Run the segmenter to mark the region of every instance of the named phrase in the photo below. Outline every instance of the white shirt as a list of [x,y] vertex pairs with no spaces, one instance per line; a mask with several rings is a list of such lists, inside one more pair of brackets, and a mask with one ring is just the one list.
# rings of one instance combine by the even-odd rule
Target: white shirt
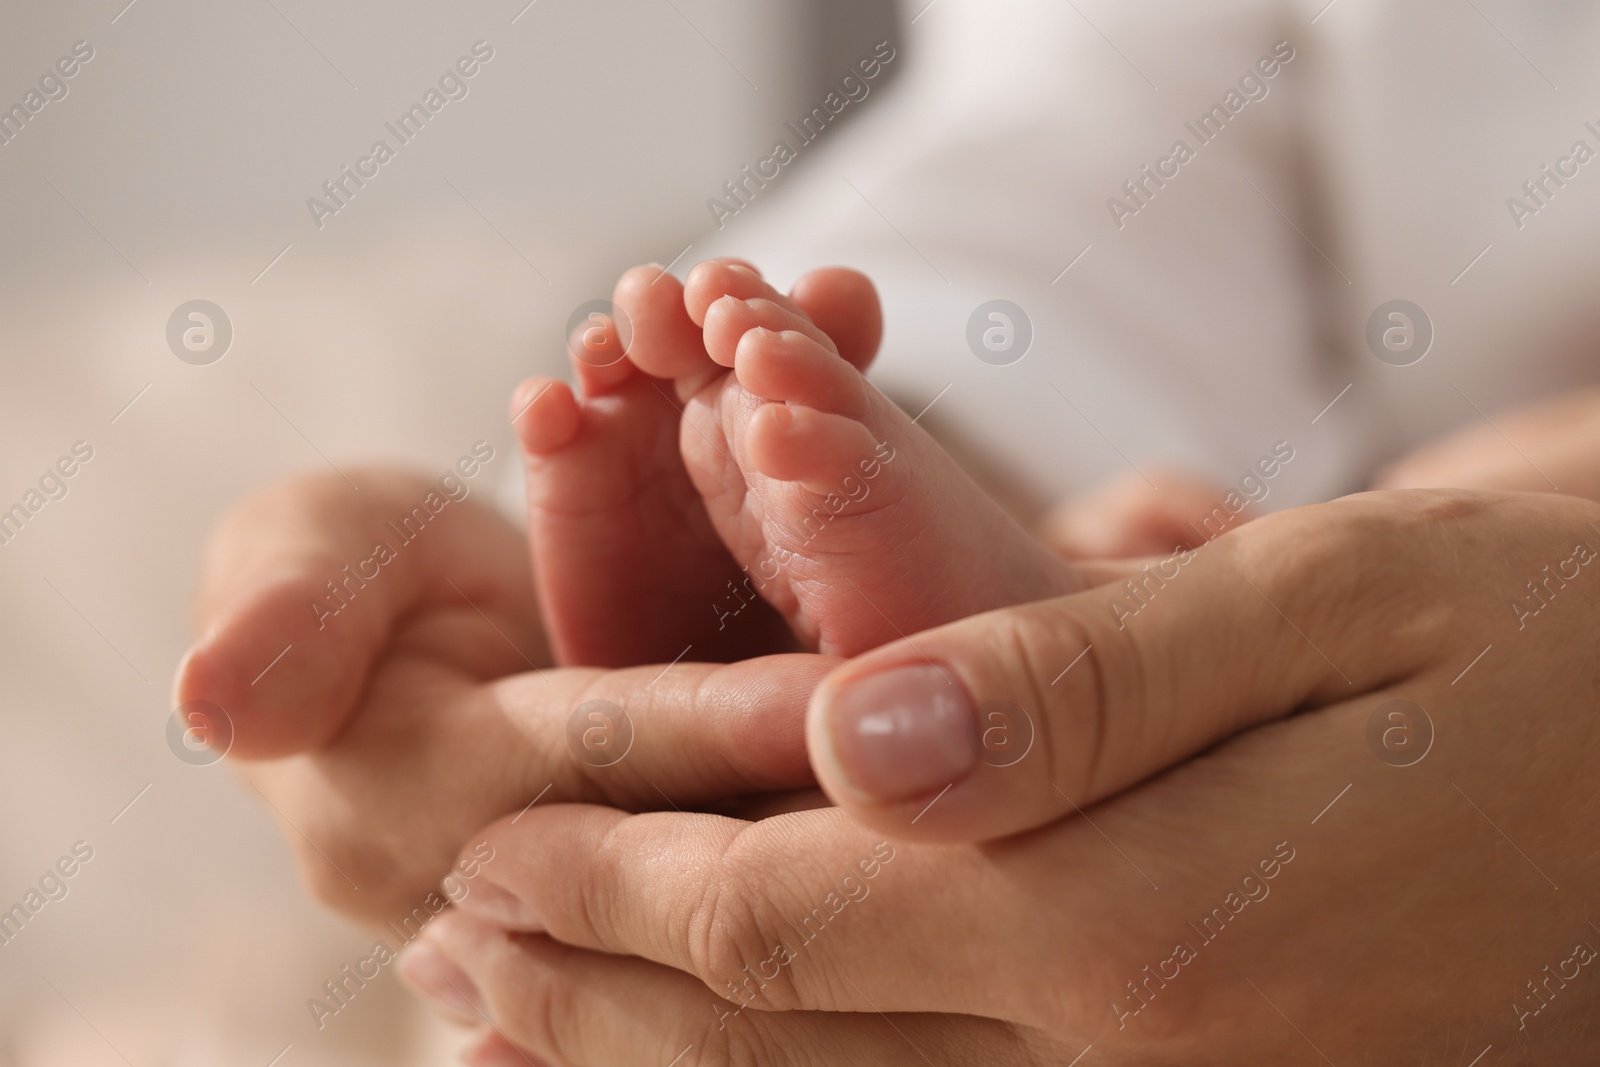
[[[852,264],[876,279],[886,305],[888,333],[876,380],[914,411],[950,386],[927,418],[977,445],[1038,504],[1119,473],[1178,465],[1228,484],[1281,440],[1296,454],[1272,486],[1271,508],[1360,489],[1380,461],[1496,409],[1594,378],[1594,300],[1586,298],[1600,260],[1600,162],[1576,168],[1534,214],[1515,218],[1507,203],[1546,164],[1557,167],[1579,139],[1600,153],[1600,105],[1587,112],[1598,17],[1590,6],[1552,1],[1517,5],[1395,4],[1342,0],[1331,5],[1138,3],[1064,5],[1044,0],[940,0],[922,12],[901,48],[902,82],[859,105],[858,120],[725,226],[716,248],[748,255],[783,283],[814,264]],[[975,359],[965,340],[967,318],[982,301],[1011,299],[1031,318],[1036,339],[1021,362],[1000,368]],[[1368,316],[1393,298],[1419,304],[1435,329],[1430,351],[1410,367],[1379,362],[1365,341]],[[1258,76],[1222,129],[1203,144],[1192,127],[1276,46],[1294,56],[1269,79]],[[1123,187],[1169,155],[1180,138],[1194,153],[1162,187],[1145,178],[1142,206]]]

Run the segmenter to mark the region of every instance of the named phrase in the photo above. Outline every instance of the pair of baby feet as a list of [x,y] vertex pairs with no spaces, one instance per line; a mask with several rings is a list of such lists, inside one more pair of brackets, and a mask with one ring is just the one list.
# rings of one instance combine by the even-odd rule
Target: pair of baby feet
[[882,317],[874,287],[858,272],[833,267],[808,273],[785,297],[747,263],[725,259],[700,263],[682,283],[658,266],[634,267],[616,285],[614,319],[597,316],[568,343],[578,391],[559,381],[533,378],[518,389],[511,408],[526,459],[532,552],[548,631],[558,662],[569,665],[620,666],[678,660],[725,661],[799,648],[850,657],[897,638],[982,611],[1077,590],[1082,584],[1073,567],[1050,552],[1000,509],[915,422],[863,376],[881,340]]

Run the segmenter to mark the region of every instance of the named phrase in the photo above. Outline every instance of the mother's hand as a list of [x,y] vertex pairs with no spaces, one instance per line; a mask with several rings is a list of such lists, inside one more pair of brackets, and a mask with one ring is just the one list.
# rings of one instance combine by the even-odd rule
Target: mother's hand
[[[1600,628],[1600,507],[1564,497],[1421,492],[1366,495],[1263,519],[1202,548],[1130,616],[1110,608],[1116,586],[964,621],[860,658],[827,682],[812,710],[811,734],[824,783],[845,806],[748,822],[706,815],[636,815],[583,805],[541,806],[485,832],[500,857],[485,876],[521,899],[527,933],[509,934],[468,914],[444,916],[412,950],[407,972],[467,997],[499,1027],[482,1052],[506,1052],[505,1039],[565,1064],[700,1063],[775,1064],[1078,1063],[1179,1063],[1472,1062],[1490,1049],[1551,1064],[1590,1062],[1587,1021],[1600,1001],[1599,933],[1585,907],[1600,889],[1600,798],[1590,783],[1600,751],[1594,635]],[[962,723],[967,744],[983,736],[969,709],[997,699],[1024,707],[1039,733],[1027,756],[927,740],[924,720]],[[1217,732],[1300,711],[1301,715],[1248,732],[1130,791],[1140,777],[1184,756]],[[885,741],[899,735],[943,766],[920,793]],[[976,838],[1039,826],[992,845],[890,842],[888,838]],[[874,690],[868,677],[909,664],[921,678]]]
[[[620,671],[547,668],[523,538],[504,518],[470,498],[449,504],[374,577],[357,584],[343,568],[373,556],[373,546],[437,486],[411,474],[374,468],[355,472],[359,493],[338,476],[300,478],[255,494],[221,523],[206,561],[197,604],[202,636],[177,673],[177,702],[209,701],[232,728],[232,753],[245,777],[282,820],[307,882],[326,903],[374,921],[398,922],[438,886],[474,830],[535,801],[588,800],[635,810],[720,803],[737,794],[811,787],[802,739],[806,699],[835,660],[785,655],[731,666],[688,664]],[[627,758],[608,766],[609,754],[580,743],[589,731],[622,730],[624,713],[637,734]],[[327,581],[341,588],[345,604],[329,616]]]

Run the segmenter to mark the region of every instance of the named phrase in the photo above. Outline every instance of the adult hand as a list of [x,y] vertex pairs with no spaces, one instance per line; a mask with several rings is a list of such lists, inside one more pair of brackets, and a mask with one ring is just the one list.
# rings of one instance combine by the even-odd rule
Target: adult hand
[[[338,476],[301,478],[264,491],[242,503],[219,527],[207,559],[197,603],[201,637],[177,673],[177,702],[211,701],[233,725],[232,753],[245,777],[280,818],[309,885],[325,903],[374,921],[397,921],[438,885],[474,829],[536,801],[587,799],[636,810],[723,802],[739,793],[797,789],[812,785],[802,744],[806,698],[834,661],[817,656],[774,657],[729,667],[693,664],[614,671],[545,668],[524,541],[509,522],[471,498],[447,505],[369,581],[342,587],[346,602],[333,617],[318,617],[311,604],[336,605],[323,583],[344,581],[344,566],[370,557],[376,539],[397,540],[383,525],[408,515],[437,485],[413,475],[385,470],[354,470],[359,493]],[[578,730],[620,728],[624,712],[637,733],[632,752],[615,766],[600,766],[604,751],[580,759],[568,738],[575,709],[594,699],[613,723],[580,714]]]
[[[856,659],[827,681],[812,706],[811,739],[824,784],[848,810],[826,809],[749,822],[707,815],[625,813],[586,805],[541,806],[484,832],[501,857],[485,875],[522,902],[521,934],[478,920],[472,897],[412,947],[406,973],[462,1010],[494,1020],[481,1063],[516,1044],[562,1064],[709,1063],[769,1064],[1104,1063],[1110,1064],[1448,1062],[1592,1063],[1587,1021],[1600,1004],[1599,931],[1588,922],[1600,883],[1600,799],[1587,784],[1600,753],[1594,635],[1600,622],[1600,508],[1568,497],[1415,492],[1365,495],[1262,519],[1205,546],[1120,629],[1103,589],[967,620]],[[984,763],[980,744],[947,792],[875,801],[883,759],[855,760],[850,749],[925,744],[914,717],[960,719],[949,709],[999,699],[1027,708],[1038,734],[1026,756],[1007,769]],[[950,692],[863,689],[868,676],[930,661],[951,677]],[[1133,789],[1127,787],[1216,734],[1299,711],[1300,715],[1247,732]],[[895,838],[983,838],[1032,826],[1034,831],[984,845],[891,841]],[[982,737],[969,717],[964,742]]]
[[1372,486],[1377,489],[1441,487],[1563,493],[1600,501],[1600,390],[1592,389],[1569,393],[1495,416],[1492,423],[1473,424],[1411,453],[1378,473]]
[[[1575,391],[1496,415],[1492,424],[1474,424],[1429,443],[1383,468],[1373,478],[1372,489],[1455,488],[1540,492],[1555,491],[1600,500],[1600,389]],[[1130,473],[1056,504],[1037,524],[1037,534],[1061,554],[1074,559],[1126,558],[1167,553],[1175,547],[1198,547],[1216,533],[1204,534],[1197,528],[1233,490],[1181,471],[1155,468],[1147,476]],[[1242,522],[1256,517],[1256,509],[1248,505],[1236,518]]]
[[1255,517],[1250,506],[1235,515],[1223,506],[1231,491],[1238,500],[1244,499],[1240,493],[1188,474],[1169,470],[1153,470],[1149,481],[1144,475],[1130,474],[1069,498],[1052,507],[1036,525],[1036,535],[1062,555],[1073,560],[1122,559],[1171,553],[1177,547],[1196,548],[1224,530],[1214,527],[1203,531],[1201,524],[1220,511],[1227,518],[1226,529]]

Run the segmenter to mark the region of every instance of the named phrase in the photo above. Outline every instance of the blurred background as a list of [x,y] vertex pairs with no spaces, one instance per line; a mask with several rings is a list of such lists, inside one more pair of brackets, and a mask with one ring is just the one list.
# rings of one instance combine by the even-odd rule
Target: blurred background
[[[879,381],[944,439],[1022,514],[1112,475],[1176,464],[1227,486],[1280,439],[1297,449],[1267,508],[1356,490],[1387,457],[1496,408],[1594,377],[1600,179],[1575,180],[1523,229],[1507,219],[1506,199],[1597,121],[1596,7],[1564,0],[1388,3],[1377,0],[1138,0],[460,0],[69,1],[0,11],[0,106],[30,111],[0,150],[0,509],[19,503],[78,441],[93,454],[0,550],[0,906],[17,904],[78,841],[94,856],[0,953],[0,1067],[448,1063],[453,1039],[386,976],[318,1031],[305,1003],[372,939],[309,901],[271,814],[222,766],[189,766],[167,747],[171,674],[190,637],[187,609],[208,527],[244,491],[293,472],[381,459],[439,472],[481,438],[497,448],[488,490],[512,516],[522,507],[506,397],[530,373],[564,374],[563,325],[630,264],[656,260],[681,275],[700,258],[726,250],[754,256],[781,285],[817,262],[851,262],[878,279],[889,313]],[[778,184],[720,230],[706,204],[882,40],[899,58]],[[1171,185],[1118,228],[1106,204],[1280,40],[1293,42],[1294,63]],[[494,51],[456,98],[320,226],[307,206],[478,42]],[[1426,307],[1437,335],[1429,358],[1402,368],[1375,360],[1364,336],[1373,309],[1397,298]],[[975,307],[1000,297],[1032,315],[1034,351],[1011,367],[975,359],[964,332]],[[193,299],[222,308],[233,335],[221,358],[185,362],[168,343],[169,318]],[[83,55],[59,99],[26,97],[80,41]],[[1542,370],[1515,371],[1530,350]]]

